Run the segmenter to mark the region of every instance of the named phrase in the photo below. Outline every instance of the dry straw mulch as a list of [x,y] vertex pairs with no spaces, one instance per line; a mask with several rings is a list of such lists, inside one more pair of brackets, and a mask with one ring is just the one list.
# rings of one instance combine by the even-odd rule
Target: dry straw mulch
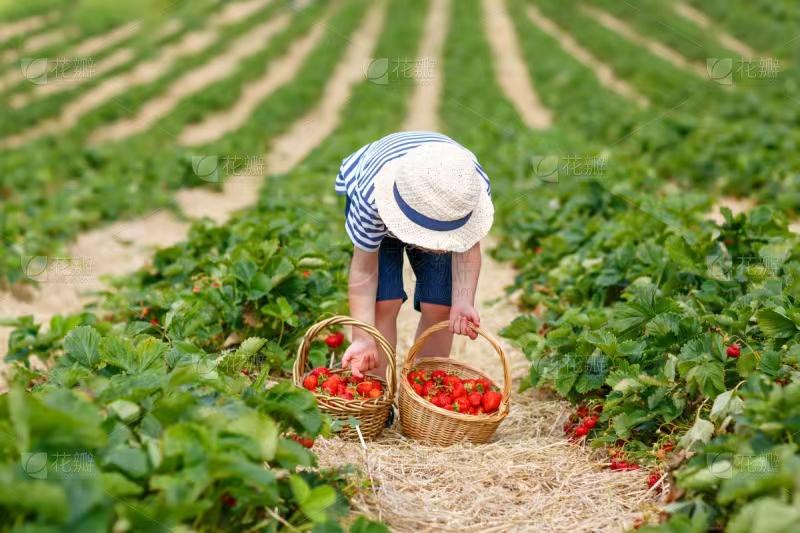
[[446,448],[429,447],[407,439],[394,430],[386,431],[378,441],[368,443],[365,451],[359,443],[333,439],[320,439],[314,447],[322,466],[357,465],[365,488],[353,496],[353,510],[384,521],[395,531],[618,531],[630,527],[643,511],[653,507],[653,498],[647,493],[646,472],[615,472],[602,468],[606,454],[567,442],[560,428],[569,407],[561,401],[539,400],[530,394],[514,395],[512,411],[491,442],[483,445],[462,444]]

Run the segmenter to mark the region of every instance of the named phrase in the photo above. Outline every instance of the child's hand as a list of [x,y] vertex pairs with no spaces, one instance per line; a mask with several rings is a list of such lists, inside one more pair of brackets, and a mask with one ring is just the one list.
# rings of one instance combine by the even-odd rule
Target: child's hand
[[452,333],[465,335],[474,340],[478,335],[476,331],[467,323],[470,323],[477,327],[480,327],[480,318],[474,306],[468,303],[454,303],[450,310],[449,325],[449,329]]
[[378,366],[378,350],[374,340],[371,338],[357,339],[352,342],[345,352],[342,362],[342,368],[350,367],[353,375],[357,377],[362,377],[364,372],[374,369]]

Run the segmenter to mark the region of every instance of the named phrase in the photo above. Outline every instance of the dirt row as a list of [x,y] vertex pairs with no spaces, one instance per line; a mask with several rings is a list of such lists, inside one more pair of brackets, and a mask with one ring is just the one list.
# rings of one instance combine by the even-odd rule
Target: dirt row
[[227,49],[201,66],[188,72],[179,78],[161,95],[146,102],[134,116],[122,119],[97,129],[89,137],[90,144],[121,140],[125,138],[148,130],[160,119],[166,116],[184,99],[231,75],[245,59],[265,49],[275,35],[286,28],[289,24],[291,17],[287,12],[257,26],[233,41]]
[[56,19],[57,14],[48,14],[46,15],[40,15],[32,16],[9,22],[4,23],[0,23],[0,44],[1,44],[11,39],[25,34],[34,32],[42,28],[47,24]]
[[[66,57],[73,58],[84,58],[92,60],[92,77],[97,78],[135,59],[135,52],[129,48],[123,48],[110,53],[106,56],[95,61],[93,56],[101,53],[138,34],[142,26],[140,22],[133,22],[113,29],[106,33],[89,38],[79,43],[67,52]],[[80,77],[67,83],[53,83],[37,85],[27,93],[18,93],[11,96],[10,106],[15,109],[21,108],[34,100],[60,92],[72,89],[88,81],[89,77]],[[165,37],[180,30],[180,24],[176,19],[165,24],[160,34]],[[0,86],[12,82],[16,83],[23,77],[21,71],[7,73],[8,79],[0,82]]]
[[570,34],[562,29],[533,5],[529,5],[527,13],[531,21],[542,31],[557,41],[563,50],[570,54],[577,60],[592,71],[601,83],[611,90],[643,107],[649,107],[649,100],[625,81],[617,77],[612,69],[594,56],[577,42]]
[[754,58],[757,54],[755,50],[745,43],[717,27],[708,16],[687,3],[681,1],[673,3],[673,8],[678,14],[691,21],[699,27],[712,31],[719,42],[726,48],[737,53],[743,58]]

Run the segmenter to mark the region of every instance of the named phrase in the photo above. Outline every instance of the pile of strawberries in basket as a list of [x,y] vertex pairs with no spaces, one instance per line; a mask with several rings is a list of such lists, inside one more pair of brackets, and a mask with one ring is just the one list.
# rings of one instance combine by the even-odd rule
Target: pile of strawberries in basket
[[332,373],[327,367],[319,367],[314,369],[304,378],[303,383],[304,388],[316,393],[342,398],[347,400],[368,399],[380,398],[383,394],[383,386],[380,381],[368,378],[358,378],[347,372]]
[[490,414],[497,411],[502,401],[502,394],[492,384],[489,380],[484,378],[472,379],[462,379],[456,375],[447,373],[442,370],[435,370],[431,371],[417,370],[409,373],[407,377],[409,383],[416,393],[437,407],[464,414],[477,415]]

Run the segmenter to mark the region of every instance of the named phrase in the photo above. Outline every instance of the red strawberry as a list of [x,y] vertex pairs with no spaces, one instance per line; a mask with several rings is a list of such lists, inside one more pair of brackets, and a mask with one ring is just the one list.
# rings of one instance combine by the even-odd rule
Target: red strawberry
[[598,418],[597,416],[591,416],[584,418],[582,424],[589,429],[593,429],[596,425]]
[[155,318],[154,318],[150,320],[150,324],[154,326],[158,326],[159,324],[158,320]]
[[454,410],[460,413],[468,413],[471,406],[469,402],[466,397],[460,397],[455,399],[454,404]]
[[446,375],[443,379],[443,384],[446,386],[453,387],[457,384],[462,384],[462,383],[461,379],[457,376],[453,375]]
[[583,418],[587,416],[588,416],[588,408],[584,405],[582,405],[578,407],[577,412],[578,417]]
[[368,398],[379,398],[382,394],[381,390],[376,388],[372,388],[369,392],[368,396],[370,397]]
[[303,277],[308,278],[311,274],[311,272],[307,270],[304,270],[302,273]]
[[314,376],[323,375],[327,376],[331,375],[331,370],[326,367],[317,367],[311,371],[311,375],[316,375]]
[[196,294],[201,292],[202,288],[198,286],[194,286],[192,290],[192,292]]
[[314,443],[314,439],[310,438],[302,437],[298,435],[292,435],[291,438],[302,445],[303,446],[309,449],[313,447]]
[[231,508],[235,506],[237,502],[236,498],[232,496],[228,493],[223,493],[220,498],[222,503],[225,507]]
[[415,382],[412,386],[416,394],[423,396],[423,386],[420,384]]
[[436,384],[433,380],[429,380],[424,383],[423,388],[423,393],[426,397],[435,393],[436,385]]
[[303,387],[308,390],[313,391],[317,388],[318,384],[318,377],[315,375],[309,375],[304,378]]
[[325,339],[326,345],[333,349],[337,348],[342,345],[344,339],[344,335],[341,331],[327,335]]
[[574,435],[579,438],[587,435],[590,429],[583,425],[579,425],[575,430]]
[[498,392],[489,390],[485,393],[482,398],[482,405],[484,412],[489,413],[496,411],[499,407],[502,400],[502,395]]
[[466,397],[467,392],[463,384],[459,382],[454,384],[451,390],[451,393],[454,398]]
[[431,374],[431,379],[437,382],[442,382],[447,375],[443,370],[434,370]]
[[652,488],[654,486],[660,481],[661,477],[661,473],[657,471],[654,471],[650,473],[650,474],[647,481],[648,485],[648,488]]
[[482,395],[478,392],[473,392],[468,395],[468,397],[469,403],[473,406],[477,407],[481,405],[482,405]]
[[728,357],[731,358],[737,358],[739,357],[741,352],[740,348],[738,344],[732,344],[727,347],[727,348],[726,352]]
[[356,389],[359,394],[363,396],[368,396],[373,387],[373,382],[369,381],[363,381],[357,385]]

